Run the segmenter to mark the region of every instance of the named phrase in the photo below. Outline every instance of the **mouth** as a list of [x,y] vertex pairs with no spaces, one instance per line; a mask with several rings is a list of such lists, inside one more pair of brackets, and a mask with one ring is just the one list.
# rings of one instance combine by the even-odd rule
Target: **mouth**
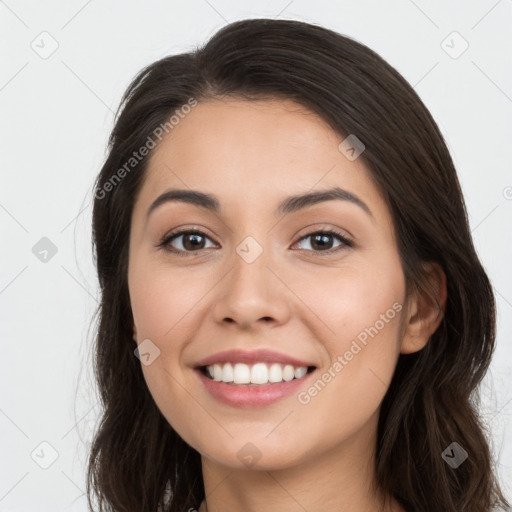
[[201,366],[196,368],[203,376],[210,380],[234,386],[253,387],[273,385],[303,379],[315,370],[317,366],[295,366],[288,364],[272,363],[272,364],[260,362],[255,364],[235,363],[226,362],[224,363]]
[[217,402],[234,408],[253,409],[258,409],[266,407],[298,394],[300,390],[308,386],[316,373],[317,366],[296,366],[279,363],[266,363],[258,362],[254,364],[220,362],[209,365],[201,365],[194,369],[205,389]]

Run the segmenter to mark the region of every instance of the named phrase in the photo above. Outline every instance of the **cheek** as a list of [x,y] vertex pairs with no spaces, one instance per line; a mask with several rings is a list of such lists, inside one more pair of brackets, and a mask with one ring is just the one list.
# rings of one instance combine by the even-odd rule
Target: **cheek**
[[182,355],[198,324],[197,315],[193,313],[199,308],[198,302],[205,293],[205,281],[191,276],[191,269],[170,270],[164,265],[157,265],[141,259],[139,263],[136,259],[131,262],[129,274],[129,288],[132,311],[137,332],[137,340],[139,344],[148,339],[158,348],[151,349],[158,355],[150,365],[142,365],[142,370],[150,391],[160,408],[164,407],[163,402],[172,402],[175,396],[180,396],[179,382],[182,382]]
[[194,316],[194,307],[198,307],[198,302],[205,293],[203,289],[206,285],[204,280],[191,277],[191,269],[171,270],[164,265],[134,259],[130,262],[129,279],[129,288],[131,305],[139,343],[148,338],[159,350],[159,354],[150,365],[141,364],[142,373],[155,403],[169,423],[183,436],[194,422],[194,408],[190,406],[190,396],[185,390],[188,386],[183,373],[181,356],[192,335],[197,320]]
[[[359,261],[353,264],[332,268],[328,273],[324,267],[306,276],[288,276],[289,280],[294,283],[294,292],[310,309],[313,315],[302,315],[302,321],[309,317],[309,327],[317,332],[319,338],[328,349],[330,354],[341,353],[348,349],[351,340],[377,323],[380,338],[392,339],[399,324],[399,306],[392,307],[395,303],[402,305],[405,298],[405,285],[404,276],[398,256],[391,252],[390,254]],[[364,342],[364,333],[361,337]]]
[[329,423],[333,437],[339,430],[348,434],[357,432],[361,427],[378,409],[390,384],[398,358],[400,347],[400,324],[405,291],[405,284],[402,269],[398,260],[392,257],[382,260],[380,265],[371,265],[338,273],[338,279],[324,280],[322,294],[318,287],[310,287],[309,298],[319,306],[321,320],[333,331],[322,340],[331,362],[327,368],[323,368],[313,386],[305,390],[299,400],[314,419],[313,411],[328,411],[331,419]]
[[162,344],[169,339],[180,339],[185,334],[183,330],[187,323],[187,317],[204,294],[205,283],[204,279],[194,276],[194,271],[189,268],[170,270],[164,266],[134,261],[130,267],[129,278],[129,288],[131,305],[139,340],[148,338],[154,341],[157,345]]

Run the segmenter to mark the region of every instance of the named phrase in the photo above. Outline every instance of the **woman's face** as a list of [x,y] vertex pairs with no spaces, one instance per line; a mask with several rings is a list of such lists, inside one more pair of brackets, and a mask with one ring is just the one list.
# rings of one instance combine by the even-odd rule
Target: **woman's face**
[[[389,385],[401,348],[401,326],[406,305],[405,284],[390,213],[357,153],[338,149],[342,138],[317,117],[291,101],[246,101],[234,99],[199,103],[166,136],[152,154],[144,182],[133,211],[129,257],[129,290],[143,373],[152,396],[165,418],[186,442],[209,459],[228,467],[286,468],[322,454],[333,453],[360,440],[363,446],[370,445],[376,432],[379,407]],[[151,210],[154,200],[173,189],[210,195],[216,201],[200,205],[184,200],[162,200]],[[199,369],[212,356],[232,349],[241,352],[221,355],[212,380]],[[336,188],[340,194],[313,201],[289,201],[289,197],[320,193]],[[201,233],[170,236],[176,232],[193,230]],[[277,381],[265,384],[245,384],[247,378],[260,382]],[[301,366],[316,367],[304,376]]]

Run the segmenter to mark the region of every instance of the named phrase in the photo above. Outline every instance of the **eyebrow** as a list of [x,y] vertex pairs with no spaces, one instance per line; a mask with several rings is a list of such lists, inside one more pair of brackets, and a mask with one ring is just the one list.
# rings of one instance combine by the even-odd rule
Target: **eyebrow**
[[[278,215],[283,215],[295,212],[322,202],[337,200],[347,201],[358,206],[373,219],[373,215],[369,207],[359,197],[348,191],[337,187],[326,190],[291,196],[287,198],[279,204],[275,212]],[[220,213],[220,202],[215,196],[194,190],[171,189],[163,193],[155,199],[147,211],[146,218],[148,218],[152,212],[162,205],[171,202],[181,202],[194,205],[215,213]]]

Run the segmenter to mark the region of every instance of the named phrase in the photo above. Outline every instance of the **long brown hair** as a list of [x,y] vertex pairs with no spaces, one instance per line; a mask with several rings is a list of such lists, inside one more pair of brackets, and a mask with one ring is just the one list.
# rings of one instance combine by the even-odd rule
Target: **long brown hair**
[[[252,19],[228,24],[197,50],[161,59],[142,70],[125,91],[109,142],[109,154],[96,180],[93,216],[93,238],[101,295],[94,351],[94,369],[104,410],[91,447],[86,494],[92,511],[95,497],[100,511],[152,512],[159,511],[182,512],[198,505],[204,496],[200,454],[184,442],[159,411],[146,386],[139,360],[134,356],[133,321],[127,283],[128,245],[132,210],[147,167],[148,157],[126,166],[134,152],[148,143],[174,112],[194,101],[229,96],[248,99],[279,98],[292,99],[321,116],[342,138],[354,133],[365,146],[362,158],[391,211],[397,233],[400,255],[408,289],[425,286],[422,262],[438,262],[447,276],[447,301],[443,321],[422,351],[400,356],[393,379],[382,404],[378,428],[375,480],[384,492],[395,497],[408,511],[487,512],[497,506],[510,506],[499,489],[485,430],[478,413],[478,386],[487,371],[495,345],[495,302],[490,282],[478,258],[470,234],[464,201],[454,165],[441,133],[426,107],[406,80],[374,51],[354,40],[327,29],[299,21]],[[470,455],[456,470],[446,463],[441,453],[455,441]]]

